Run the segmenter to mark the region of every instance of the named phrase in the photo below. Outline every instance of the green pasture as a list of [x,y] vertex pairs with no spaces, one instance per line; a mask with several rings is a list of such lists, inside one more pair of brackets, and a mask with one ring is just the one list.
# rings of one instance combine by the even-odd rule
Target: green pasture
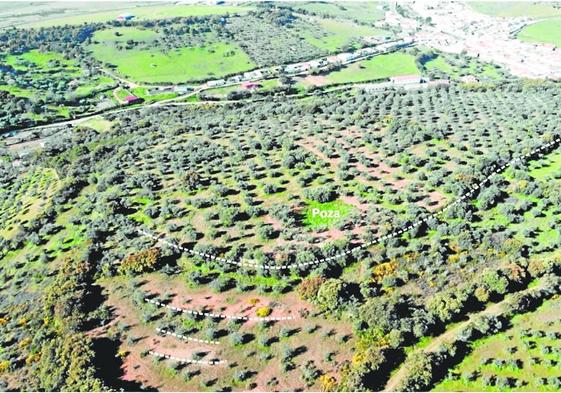
[[394,76],[414,74],[418,75],[420,73],[415,63],[415,57],[411,55],[403,53],[393,53],[384,55],[377,56],[370,59],[354,63],[338,71],[333,72],[327,75],[327,80],[331,83],[348,83],[361,82],[378,79],[388,78]]
[[561,48],[561,18],[557,18],[555,19],[545,20],[526,26],[523,30],[518,33],[517,38],[523,41],[534,43],[549,43]]
[[149,83],[178,83],[220,77],[232,73],[238,73],[248,71],[256,66],[237,44],[223,43],[216,43],[203,47],[190,47],[177,49],[166,53],[156,50],[133,49],[122,51],[111,45],[93,44],[90,48],[94,57],[103,62],[115,66],[118,73],[135,81]]

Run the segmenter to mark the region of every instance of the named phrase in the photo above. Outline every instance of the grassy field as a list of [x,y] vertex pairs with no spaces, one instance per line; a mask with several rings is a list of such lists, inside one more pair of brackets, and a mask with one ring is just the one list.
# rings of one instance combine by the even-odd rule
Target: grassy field
[[221,6],[199,5],[162,5],[158,6],[149,6],[139,7],[131,6],[125,9],[101,12],[84,15],[78,15],[55,18],[34,22],[22,25],[22,27],[41,27],[69,25],[76,25],[95,22],[105,22],[113,20],[119,15],[126,13],[130,13],[135,15],[136,20],[150,20],[177,17],[220,15],[230,13],[245,13],[252,9],[252,7],[242,6]]
[[[451,375],[436,386],[436,391],[520,391],[557,391],[559,387],[559,369],[557,365],[561,360],[561,348],[560,341],[556,337],[561,327],[561,322],[558,311],[561,306],[561,299],[557,297],[547,302],[533,313],[513,317],[511,328],[503,333],[476,341],[473,352],[462,361],[453,371]],[[518,382],[519,386],[506,386],[502,384],[507,378]]]
[[320,36],[315,35],[310,32],[303,33],[304,38],[313,45],[326,50],[333,51],[344,46],[350,42],[366,36],[380,36],[391,35],[391,33],[387,31],[373,27],[360,25],[351,22],[331,19],[318,19],[315,20],[325,33]]
[[90,46],[95,57],[105,63],[114,65],[119,73],[138,82],[157,83],[166,82],[177,83],[221,76],[231,73],[243,72],[252,69],[254,65],[247,55],[235,44],[218,43],[203,47],[191,47],[178,49],[167,53],[154,50],[133,49],[125,51],[119,51],[114,45],[100,44]]
[[0,91],[6,91],[13,95],[17,97],[26,97],[28,98],[33,96],[33,92],[29,90],[20,88],[16,86],[6,85],[0,85]]
[[173,92],[167,92],[156,94],[150,94],[147,88],[141,87],[136,87],[132,89],[131,90],[131,91],[134,95],[143,99],[146,101],[156,101],[173,98],[177,96],[177,94]]
[[109,130],[114,123],[101,117],[94,117],[80,123],[80,126],[87,127],[91,128],[99,132],[105,132]]
[[501,2],[492,1],[488,2],[468,2],[472,9],[478,12],[492,16],[505,17],[515,17],[526,16],[534,18],[547,18],[561,15],[561,9],[553,7],[553,3],[539,2],[534,2],[520,1],[522,2],[509,1]]
[[391,54],[377,56],[371,59],[352,64],[347,67],[329,74],[327,78],[330,83],[345,83],[369,81],[370,80],[387,78],[393,76],[413,74],[420,74],[415,63],[415,59],[412,55],[401,53],[393,53]]
[[561,172],[561,152],[551,153],[547,158],[546,164],[540,167],[532,168],[530,172],[531,176],[539,180],[549,180],[554,177],[559,175]]
[[561,18],[555,18],[557,19],[544,20],[525,27],[517,36],[519,40],[535,43],[549,43],[561,48]]
[[81,85],[76,88],[75,93],[79,96],[87,96],[98,90],[108,88],[115,85],[115,81],[107,76],[100,76],[91,80],[91,82],[86,84]]
[[55,64],[61,67],[70,68],[75,67],[76,63],[70,60],[66,60],[61,54],[54,52],[41,52],[38,50],[32,50],[19,55],[12,55],[6,56],[5,61],[6,63],[16,70],[21,71],[34,70],[48,71],[56,68]]

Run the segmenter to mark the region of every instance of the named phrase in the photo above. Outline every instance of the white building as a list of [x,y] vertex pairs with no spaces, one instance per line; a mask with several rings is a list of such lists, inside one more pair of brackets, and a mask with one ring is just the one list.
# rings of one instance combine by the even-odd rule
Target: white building
[[403,85],[418,84],[422,83],[422,80],[421,76],[417,75],[400,75],[402,76],[398,76],[390,77],[390,81],[395,85]]
[[216,80],[208,81],[207,84],[208,87],[215,87],[224,85],[227,82],[223,79],[220,79]]

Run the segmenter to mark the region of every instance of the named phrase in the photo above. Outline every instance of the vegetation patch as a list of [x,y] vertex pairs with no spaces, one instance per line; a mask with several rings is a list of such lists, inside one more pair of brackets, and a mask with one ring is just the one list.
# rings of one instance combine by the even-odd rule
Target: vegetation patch
[[123,53],[114,46],[98,44],[92,47],[93,54],[96,58],[105,63],[113,65],[119,73],[136,81],[152,83],[160,83],[164,82],[175,83],[207,79],[213,77],[219,77],[252,69],[256,66],[236,44],[216,43],[201,47],[194,47],[175,49],[168,52],[164,52],[151,50],[133,49],[128,50]]
[[308,205],[305,210],[305,217],[303,223],[311,228],[328,227],[332,227],[335,225],[351,213],[354,209],[354,207],[338,200],[322,203],[310,200],[306,202]]
[[518,33],[517,38],[524,41],[535,43],[545,43],[552,44],[561,49],[561,18],[556,19],[552,19],[541,21],[528,25]]
[[388,78],[392,76],[415,74],[421,74],[415,63],[415,57],[409,54],[403,53],[393,53],[391,54],[380,55],[370,59],[354,63],[338,71],[335,71],[327,75],[327,80],[331,83],[342,83],[361,82]]

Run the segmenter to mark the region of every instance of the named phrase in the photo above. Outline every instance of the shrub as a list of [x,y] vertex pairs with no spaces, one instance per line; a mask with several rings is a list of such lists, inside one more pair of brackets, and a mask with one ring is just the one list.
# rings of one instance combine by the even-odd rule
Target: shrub
[[319,306],[325,309],[333,311],[341,306],[345,300],[345,294],[346,284],[342,280],[338,279],[329,279],[322,284],[319,289],[317,295],[317,302]]
[[152,248],[147,250],[142,251],[135,254],[131,254],[124,259],[121,263],[119,269],[120,273],[132,273],[139,274],[144,272],[153,271],[157,266],[159,262],[160,258],[160,248]]
[[319,290],[322,284],[324,283],[325,279],[321,277],[317,276],[318,277],[312,277],[304,279],[300,284],[297,289],[299,296],[303,299],[309,301],[314,301],[316,298]]
[[256,315],[261,318],[267,317],[268,316],[272,313],[272,309],[270,307],[266,306],[262,307],[261,307],[256,310]]
[[304,193],[306,198],[307,198],[320,203],[330,202],[336,199],[337,195],[331,186],[323,186],[318,188],[310,189],[306,189]]

